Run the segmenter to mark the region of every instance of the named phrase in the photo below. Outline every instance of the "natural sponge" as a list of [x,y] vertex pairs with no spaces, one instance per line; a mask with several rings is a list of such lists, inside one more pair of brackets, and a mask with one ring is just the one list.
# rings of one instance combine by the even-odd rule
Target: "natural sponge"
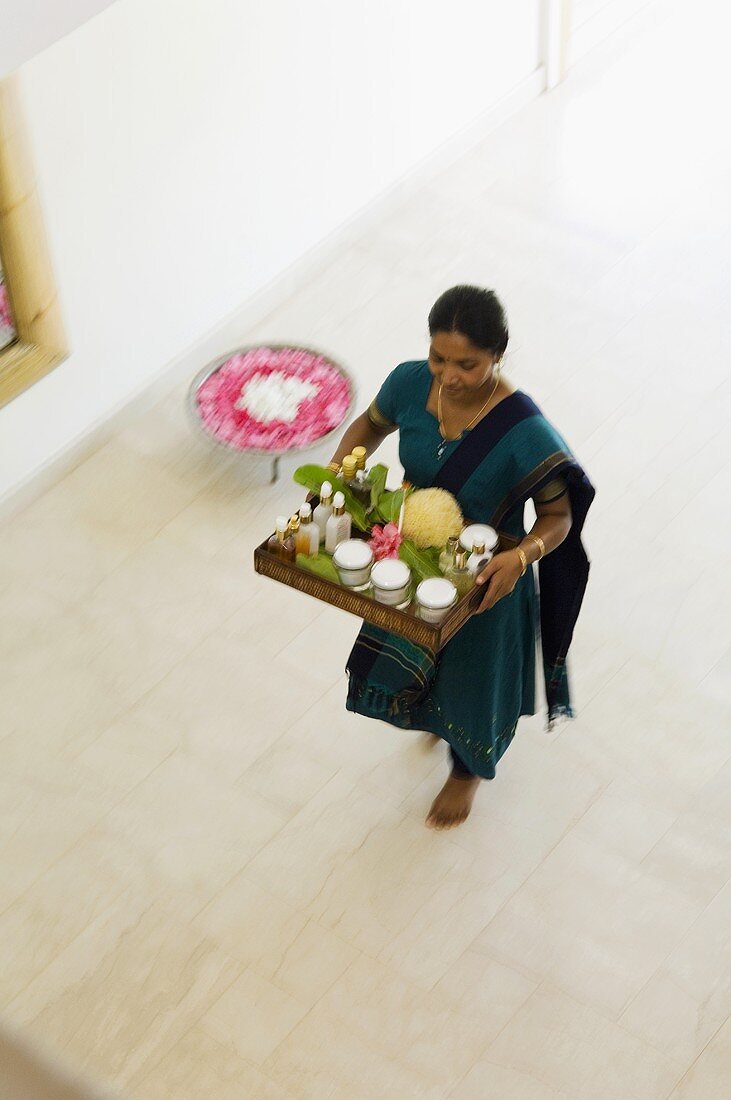
[[403,534],[419,548],[442,547],[450,536],[459,535],[464,524],[462,514],[456,499],[447,491],[439,488],[428,488],[414,491],[407,496],[404,509]]

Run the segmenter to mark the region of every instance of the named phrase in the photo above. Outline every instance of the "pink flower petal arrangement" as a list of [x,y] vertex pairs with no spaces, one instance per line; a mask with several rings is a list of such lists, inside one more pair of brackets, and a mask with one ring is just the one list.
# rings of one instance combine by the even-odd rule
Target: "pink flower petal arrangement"
[[[280,453],[312,444],[342,424],[350,408],[351,394],[346,377],[325,357],[305,349],[294,347],[281,348],[257,347],[234,355],[204,381],[196,391],[196,403],[203,425],[219,441],[241,451],[253,449]],[[297,405],[294,417],[283,405],[281,418],[276,413],[264,420],[252,415],[246,404],[246,385],[254,379],[259,396],[258,407],[262,407],[262,380],[272,378],[271,394],[285,393],[287,379],[300,383],[299,387],[292,385],[291,391],[310,393]]]
[[375,561],[387,558],[398,558],[400,545],[403,541],[403,536],[399,531],[397,524],[390,522],[383,526],[374,524],[368,544],[372,549]]
[[0,279],[0,332],[7,329],[14,333],[14,324],[10,308],[9,296],[5,284]]

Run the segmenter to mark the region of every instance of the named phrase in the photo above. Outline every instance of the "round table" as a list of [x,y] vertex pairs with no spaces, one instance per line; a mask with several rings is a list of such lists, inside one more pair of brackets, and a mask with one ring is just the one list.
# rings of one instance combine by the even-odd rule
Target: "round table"
[[291,453],[304,453],[318,447],[339,431],[353,408],[356,395],[354,383],[346,370],[327,354],[313,348],[290,344],[263,344],[238,348],[210,363],[195,376],[189,389],[189,408],[199,429],[214,443],[236,453],[272,459],[272,483],[278,479],[280,458]]

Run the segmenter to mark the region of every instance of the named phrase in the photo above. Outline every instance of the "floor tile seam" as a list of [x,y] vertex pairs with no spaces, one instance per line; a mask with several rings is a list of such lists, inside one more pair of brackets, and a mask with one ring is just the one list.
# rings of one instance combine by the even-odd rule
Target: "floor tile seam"
[[[635,993],[630,995],[617,1015],[616,1022],[622,1029],[635,1038],[645,1043],[666,1058],[677,1060],[653,1040],[636,1032],[625,1022],[621,1018],[632,1006],[637,999],[643,994],[650,984],[659,977],[663,978],[671,984],[678,991],[695,1001],[696,999],[686,992],[673,978],[669,973],[661,973],[670,957],[678,947],[678,943],[648,978],[642,987]],[[690,927],[682,937],[682,939],[690,932]],[[683,1076],[687,1071],[688,1067],[683,1072]]]
[[[327,1006],[321,1003],[333,987],[359,960],[355,959],[351,961],[343,972],[313,1004],[299,1023],[303,1022],[319,1005],[320,1011],[325,1017],[335,1022],[357,1041],[364,1046],[378,1053],[390,1063],[398,1066],[408,1071],[412,1075],[421,1077],[425,1082],[434,1083],[431,1079],[413,1066],[405,1062],[390,1048],[386,1042],[378,1038],[374,1039],[368,1031],[358,1025],[338,1018]],[[361,956],[369,959],[373,958],[356,948]],[[377,964],[385,966],[380,960],[374,959]],[[283,1042],[292,1034],[290,1030]],[[273,1057],[277,1049],[268,1057]],[[402,980],[397,973],[397,979]]]
[[[127,704],[125,709],[114,718],[90,744],[92,745],[122,718],[130,716],[142,706],[147,698],[159,687],[161,683],[192,655],[195,650],[204,644],[219,631],[242,609],[243,604],[238,606],[224,619],[202,637],[197,639],[190,647],[185,649],[171,666],[141,694],[135,698],[133,702]],[[111,646],[111,642],[94,655],[94,660]]]
[[[88,930],[90,925],[107,916],[121,898],[128,891],[128,886],[122,885],[112,898],[75,934],[61,944],[43,966],[32,974],[23,987],[13,989],[11,1000],[3,1005],[3,1012],[7,1011],[9,1005],[13,1003],[18,997],[22,997],[34,982],[42,978],[48,969],[56,964],[63,954],[74,946]],[[75,846],[71,846],[54,864],[67,856]],[[92,829],[81,838],[79,842],[87,838],[94,830]],[[38,884],[42,875],[30,886],[29,890]],[[0,917],[4,916],[9,909],[5,909]],[[27,891],[17,899],[22,900]]]
[[691,1073],[702,1057],[705,1052],[724,1028],[728,1022],[729,1017],[726,1017],[720,1024],[716,1030],[709,1038],[696,1057],[691,1063],[682,1076],[675,1084],[668,1096],[667,1100],[671,1100],[673,1094]]
[[27,893],[34,888],[45,875],[64,859],[79,845],[91,838],[108,817],[140,784],[144,782],[178,750],[174,748],[170,753],[123,794],[109,807],[103,811],[100,817],[57,857],[53,859],[35,879],[0,912],[0,918],[18,901],[23,899]]
[[618,1020],[615,1014],[603,1006],[581,999],[573,992],[563,986],[559,980],[544,975],[540,981],[538,986],[534,993],[542,990],[546,992],[555,991],[570,1000],[574,1006],[591,1012],[607,1025],[618,1030],[626,1038],[649,1048],[664,1058],[667,1062],[674,1063],[680,1068],[681,1076],[685,1072],[682,1068],[682,1063],[657,1046],[652,1042],[635,1034]]
[[[149,1072],[153,1072],[169,1055],[176,1045],[180,1042],[195,1028],[200,1026],[203,1018],[207,1013],[229,990],[239,979],[248,967],[244,964],[240,964],[241,968],[216,998],[194,1013],[194,1018],[192,1023],[173,1039],[169,1045],[164,1044],[160,1058],[150,1068]],[[117,1087],[121,1084],[128,1085],[127,1074],[120,1075],[106,1081],[109,1086]],[[226,951],[227,958],[232,962],[239,962]],[[140,1071],[140,1066],[131,1073],[134,1078]],[[221,1045],[215,1037],[210,1036],[216,1042]],[[188,988],[189,993],[192,986]]]
[[655,972],[638,992],[624,1004],[620,1014],[626,1011],[630,1006],[635,997],[640,995],[659,971],[666,967],[670,959],[682,946],[684,942],[693,932],[695,928],[705,916],[709,909],[716,901],[728,884],[726,883],[720,887],[707,903],[690,923],[673,945],[656,968]]
[[706,679],[714,673],[717,668],[722,662],[731,658],[731,646],[729,646],[708,671],[698,685],[698,690],[700,690]]

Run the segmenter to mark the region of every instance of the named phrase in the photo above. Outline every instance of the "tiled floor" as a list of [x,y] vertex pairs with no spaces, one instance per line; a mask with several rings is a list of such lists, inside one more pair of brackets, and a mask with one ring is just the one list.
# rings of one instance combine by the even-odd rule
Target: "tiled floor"
[[524,720],[492,783],[482,785],[467,823],[447,833],[425,829],[424,815],[447,773],[444,745],[345,714],[343,669],[357,621],[253,575],[251,549],[300,498],[286,462],[279,485],[223,461],[190,433],[179,387],[2,529],[2,581],[0,1015],[129,1097],[162,1100],[319,1098],[717,1100],[731,1080],[731,789],[729,591],[721,579],[731,563],[727,443],[731,268],[731,144],[724,114],[728,80],[712,40],[692,61],[683,6],[658,4],[441,177],[416,188],[408,201],[241,341],[296,339],[330,349],[355,371],[364,405],[393,364],[426,352],[426,314],[436,295],[459,280],[494,286],[505,300],[511,324],[510,377],[533,396],[569,441],[598,488],[585,536],[593,570],[572,653],[578,719],[547,736],[541,714]]

